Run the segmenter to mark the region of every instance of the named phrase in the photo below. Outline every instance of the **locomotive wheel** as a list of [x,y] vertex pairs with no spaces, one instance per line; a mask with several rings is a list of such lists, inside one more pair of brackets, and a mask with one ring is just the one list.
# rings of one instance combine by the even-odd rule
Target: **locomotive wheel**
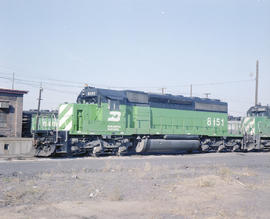
[[117,156],[118,154],[118,156],[122,156],[126,154],[127,152],[127,147],[123,146],[122,146],[118,148]]
[[247,143],[247,147],[246,147],[248,152],[254,150],[255,148],[255,144],[253,143]]
[[204,152],[209,152],[210,148],[211,147],[207,144],[203,144],[205,145],[201,145],[201,151]]
[[240,149],[240,145],[239,144],[235,144],[237,145],[234,145],[232,151],[234,152]]
[[40,157],[48,157],[54,154],[56,147],[54,144],[48,144],[46,145],[41,146],[43,147],[38,147],[35,152],[35,156]]
[[219,146],[217,152],[220,152],[224,151],[225,147],[225,145],[223,144]]
[[100,146],[95,147],[93,148],[93,152],[92,153],[93,157],[97,157],[101,155],[103,152],[103,148]]

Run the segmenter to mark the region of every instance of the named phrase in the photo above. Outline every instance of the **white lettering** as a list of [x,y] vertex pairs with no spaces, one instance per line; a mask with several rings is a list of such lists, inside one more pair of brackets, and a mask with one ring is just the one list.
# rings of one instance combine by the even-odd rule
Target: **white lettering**
[[222,126],[223,128],[224,124],[224,119],[218,118],[214,118],[208,117],[207,120],[207,126],[211,126],[216,127]]
[[108,131],[119,131],[121,127],[122,126],[114,125],[108,125],[107,128]]

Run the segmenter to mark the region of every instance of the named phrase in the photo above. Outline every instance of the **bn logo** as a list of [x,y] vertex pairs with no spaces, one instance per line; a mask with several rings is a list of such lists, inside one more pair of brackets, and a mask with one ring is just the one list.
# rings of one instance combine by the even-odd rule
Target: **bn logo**
[[110,111],[110,117],[108,117],[108,121],[115,122],[119,122],[121,117],[121,112],[115,111]]

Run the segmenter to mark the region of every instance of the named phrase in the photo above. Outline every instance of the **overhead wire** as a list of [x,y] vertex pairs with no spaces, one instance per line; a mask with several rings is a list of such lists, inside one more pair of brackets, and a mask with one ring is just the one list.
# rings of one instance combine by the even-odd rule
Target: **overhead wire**
[[[81,82],[72,81],[55,79],[50,78],[39,81],[27,79],[24,79],[16,77],[9,77],[5,75],[11,75],[11,73],[3,72],[1,70],[0,74],[6,76],[0,76],[1,79],[12,81],[14,80],[17,83],[37,88],[39,88],[41,83],[42,83],[42,87],[46,90],[59,93],[66,93],[74,95],[78,94],[78,92],[77,91],[62,89],[56,89],[55,87],[60,88],[58,87],[63,87],[68,88],[66,87],[77,88],[81,88],[83,87]],[[254,80],[255,79],[251,79],[247,80],[243,80],[227,81],[218,82],[198,83],[192,83],[192,86],[212,86],[229,84],[238,83],[242,83],[253,82]],[[161,86],[157,87],[143,86],[125,87],[119,86],[104,86],[106,85],[102,86],[102,87],[114,89],[134,89],[138,88],[140,89],[145,88],[146,90],[157,89],[161,89]],[[172,88],[189,87],[190,85],[185,84],[187,85],[180,85],[162,86],[164,87],[172,93],[176,93],[179,95],[189,95],[189,93],[187,92],[179,92]],[[198,93],[193,93],[194,96],[198,96],[203,95]],[[58,83],[55,82],[60,82]],[[95,86],[97,85],[92,85]]]
[[[236,83],[240,83],[253,82],[255,79],[242,80],[228,81],[213,82],[199,83],[182,84],[176,85],[155,86],[115,86],[107,85],[95,84],[84,82],[70,81],[66,80],[54,79],[51,78],[47,79],[38,79],[41,81],[35,81],[31,80],[21,79],[17,77],[18,78],[14,78],[15,81],[22,81],[36,83],[40,83],[40,82],[52,85],[66,87],[75,87],[80,88],[84,86],[82,85],[89,84],[95,86],[107,88],[116,89],[137,89],[135,88],[144,89],[159,89],[162,87],[171,88],[190,87],[190,85],[195,86],[212,86],[230,84]],[[6,73],[0,72],[0,74],[10,75],[12,73]],[[55,83],[55,82],[59,82],[60,83]],[[52,81],[54,82],[49,82]]]
[[[42,82],[42,87],[46,90],[59,93],[66,93],[77,96],[78,92],[74,90],[76,88],[82,88],[84,84],[89,84],[94,87],[100,87],[114,89],[141,89],[148,90],[150,93],[152,89],[159,89],[160,91],[161,87],[166,87],[166,91],[171,91],[171,93],[177,93],[177,95],[189,95],[189,92],[180,92],[176,90],[177,88],[190,87],[190,85],[198,87],[203,86],[214,86],[231,84],[242,83],[247,83],[254,82],[255,79],[244,80],[226,81],[215,82],[201,83],[196,83],[177,85],[155,86],[117,86],[99,85],[95,84],[85,83],[74,81],[63,80],[50,78],[46,79],[42,79],[36,80],[18,77],[14,77],[13,73],[9,73],[0,71],[0,79],[8,80],[12,82],[14,80],[16,83],[29,86],[36,88],[40,88]],[[193,93],[194,96],[199,96],[203,94]],[[69,87],[73,89],[71,90],[62,89],[63,88],[68,88]],[[60,88],[60,89],[56,89],[55,87]],[[234,99],[232,102],[236,102]]]

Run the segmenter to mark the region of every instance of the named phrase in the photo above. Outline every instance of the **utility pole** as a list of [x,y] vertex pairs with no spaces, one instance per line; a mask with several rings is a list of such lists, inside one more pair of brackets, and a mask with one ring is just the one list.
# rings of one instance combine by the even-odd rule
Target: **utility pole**
[[12,90],[14,90],[14,79],[15,75],[13,71],[12,85]]
[[167,88],[161,88],[163,96],[165,93],[165,89]]
[[259,73],[259,62],[257,59],[256,64],[256,82],[255,97],[255,106],[259,105],[258,104],[258,87]]
[[192,83],[190,86],[190,97],[192,97]]
[[208,98],[211,93],[203,93],[205,94],[207,99],[208,99]]
[[39,130],[38,129],[39,120],[40,110],[40,106],[42,98],[41,100],[41,94],[43,90],[42,85],[41,83],[40,85],[39,93],[38,104],[37,114],[36,121],[36,126],[35,131]]

